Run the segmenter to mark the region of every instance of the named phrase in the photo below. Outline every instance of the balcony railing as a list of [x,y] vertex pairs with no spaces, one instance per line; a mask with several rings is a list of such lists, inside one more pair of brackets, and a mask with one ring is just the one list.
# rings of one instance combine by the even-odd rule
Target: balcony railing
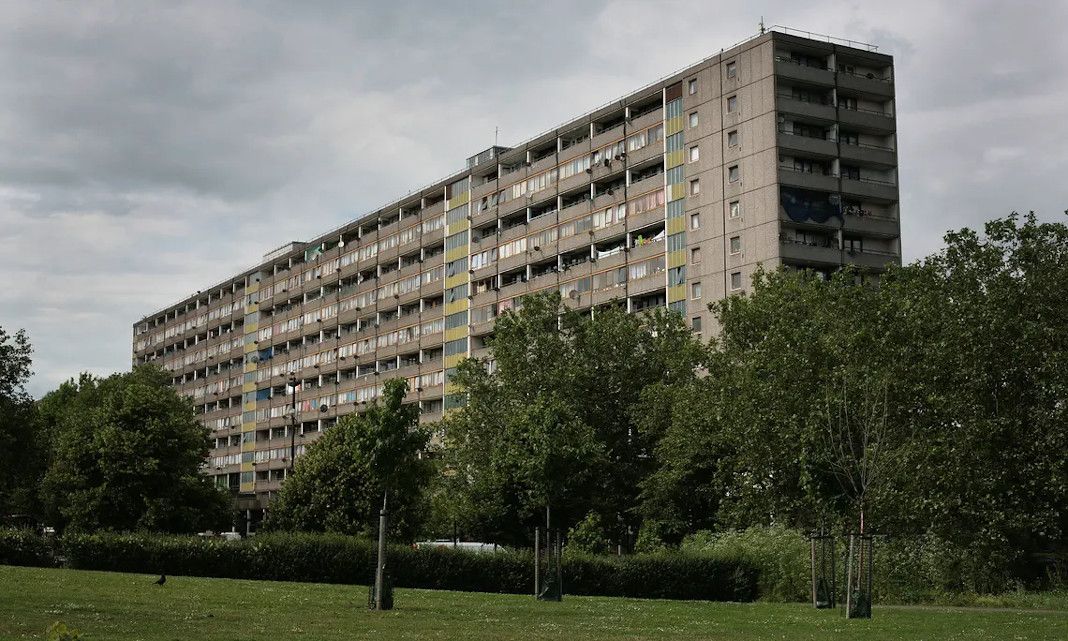
[[873,72],[864,72],[864,73],[853,71],[846,71],[840,70],[839,73],[845,75],[887,83],[892,83],[894,79],[887,77],[882,77],[877,75]]
[[892,114],[888,113],[884,110],[879,110],[860,107],[850,107],[839,102],[838,108],[843,110],[874,114],[888,117],[892,117]]
[[819,140],[830,140],[829,134],[818,135],[814,135],[810,133],[802,132],[780,130],[778,132],[778,133],[791,136],[795,136]]
[[850,146],[863,148],[880,150],[887,151],[893,151],[895,149],[889,146],[877,145],[869,143],[854,142],[842,141],[842,144]]
[[787,56],[775,55],[775,61],[819,70],[830,71],[832,70],[824,64],[825,65],[818,65],[807,61],[799,60]]
[[795,95],[791,93],[783,92],[776,92],[776,96],[780,98],[795,100],[801,102],[828,106],[832,104],[831,100],[828,98],[820,96],[800,95]]
[[866,177],[843,175],[843,179],[856,181],[864,183],[876,184],[890,186],[897,186],[895,181]]

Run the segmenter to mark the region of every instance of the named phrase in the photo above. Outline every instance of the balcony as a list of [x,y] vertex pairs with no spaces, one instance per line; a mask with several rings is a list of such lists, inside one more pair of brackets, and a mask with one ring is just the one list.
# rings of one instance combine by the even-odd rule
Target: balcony
[[850,195],[883,202],[895,201],[899,199],[897,185],[892,182],[870,178],[851,178],[843,177],[841,184],[842,193]]
[[651,175],[631,184],[628,188],[628,194],[632,197],[644,194],[659,188],[663,188],[665,179],[664,172],[661,172]]
[[590,141],[589,136],[582,140],[571,144],[565,147],[559,152],[558,157],[561,164],[577,158],[591,152]]
[[892,79],[881,77],[874,72],[868,73],[860,73],[838,72],[838,86],[843,89],[889,98],[894,95],[894,85]]
[[774,74],[780,77],[800,81],[806,83],[833,86],[834,82],[834,72],[826,67],[819,67],[802,64],[791,58],[783,56],[776,56],[774,66]]
[[866,249],[862,251],[845,251],[845,259],[848,264],[852,264],[871,269],[882,271],[889,265],[900,265],[901,261],[900,256],[895,252],[884,250],[870,250]]
[[592,172],[582,171],[560,181],[558,186],[559,192],[564,193],[578,189],[590,182]]
[[622,139],[624,135],[624,122],[621,118],[617,123],[602,131],[596,134],[591,141],[591,149],[595,150]]
[[667,280],[665,271],[660,271],[629,282],[627,290],[631,297],[644,295],[653,292],[665,290]]
[[838,152],[838,146],[836,142],[825,138],[820,138],[779,131],[777,138],[778,146],[783,150],[795,151],[810,155],[828,158],[834,158]]
[[777,94],[776,99],[776,107],[778,111],[789,113],[825,121],[835,121],[837,118],[836,109],[827,101],[812,102],[798,99],[789,94]]
[[840,147],[840,156],[844,160],[889,167],[895,166],[897,161],[895,151],[889,147],[863,143],[855,144],[842,143]]
[[830,265],[837,266],[843,263],[842,251],[837,246],[829,247],[786,240],[780,240],[780,256],[782,260],[787,262],[825,266]]
[[473,186],[471,192],[471,201],[476,202],[483,197],[490,195],[496,192],[498,188],[498,182],[495,176],[493,179]]
[[838,190],[838,178],[831,174],[826,174],[812,173],[796,171],[791,168],[780,166],[778,172],[780,184],[788,186],[832,192]]
[[840,122],[855,129],[859,129],[880,134],[889,134],[895,132],[894,116],[883,111],[864,109],[856,109],[840,108],[838,116]]

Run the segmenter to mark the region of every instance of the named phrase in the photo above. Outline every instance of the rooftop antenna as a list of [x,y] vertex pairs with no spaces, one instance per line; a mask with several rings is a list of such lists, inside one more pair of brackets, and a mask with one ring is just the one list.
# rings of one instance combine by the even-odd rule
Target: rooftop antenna
[[494,147],[498,146],[498,142],[499,126],[495,126],[495,132]]
[[759,24],[759,32],[762,36],[766,31],[765,27],[764,20],[763,16],[761,16]]

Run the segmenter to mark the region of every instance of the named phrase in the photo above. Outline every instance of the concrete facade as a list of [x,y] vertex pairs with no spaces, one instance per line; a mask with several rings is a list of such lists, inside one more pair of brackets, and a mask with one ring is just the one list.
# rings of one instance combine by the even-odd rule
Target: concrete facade
[[[449,386],[448,373],[462,357],[486,355],[494,318],[529,293],[556,289],[576,308],[612,302],[636,311],[655,305],[676,309],[706,339],[714,330],[706,305],[733,293],[744,293],[757,266],[808,268],[828,273],[848,263],[868,267],[873,274],[901,260],[892,57],[861,49],[769,31],[515,147],[496,147],[469,158],[464,170],[308,242],[291,242],[266,255],[262,263],[134,324],[133,364],[155,362],[171,372],[177,389],[192,400],[216,442],[205,470],[249,507],[264,507],[306,445],[343,415],[366,406],[390,377],[405,376],[425,420],[432,421],[461,401]],[[289,378],[297,380],[295,431],[291,427]]]

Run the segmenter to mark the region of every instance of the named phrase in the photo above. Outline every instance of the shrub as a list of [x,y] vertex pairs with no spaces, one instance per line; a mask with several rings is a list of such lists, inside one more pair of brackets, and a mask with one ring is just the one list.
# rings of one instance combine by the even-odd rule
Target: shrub
[[83,638],[81,634],[77,629],[70,628],[61,622],[55,622],[47,629],[47,641],[79,641]]
[[590,512],[585,518],[568,531],[567,542],[569,549],[590,554],[604,554],[611,551],[611,541],[604,528],[600,515],[595,512]]
[[[235,578],[358,584],[367,584],[373,579],[374,542],[341,534],[264,534],[240,541],[156,535],[68,534],[62,542],[69,568]],[[618,557],[565,554],[562,563],[565,592],[571,594],[660,598],[748,601],[757,597],[757,571],[748,562],[676,553]],[[462,549],[391,547],[386,566],[395,586],[402,587],[527,594],[533,590],[533,557],[528,551],[476,554]]]
[[47,539],[38,535],[31,529],[19,528],[21,529],[0,529],[0,564],[22,566],[42,566],[47,567],[55,564],[51,548]]
[[743,562],[759,569],[759,588],[760,598],[771,601],[806,601],[810,599],[810,546],[807,538],[798,531],[783,527],[754,527],[741,531],[730,531],[719,533],[703,531],[686,538],[681,547],[682,552],[708,557],[722,561]]

